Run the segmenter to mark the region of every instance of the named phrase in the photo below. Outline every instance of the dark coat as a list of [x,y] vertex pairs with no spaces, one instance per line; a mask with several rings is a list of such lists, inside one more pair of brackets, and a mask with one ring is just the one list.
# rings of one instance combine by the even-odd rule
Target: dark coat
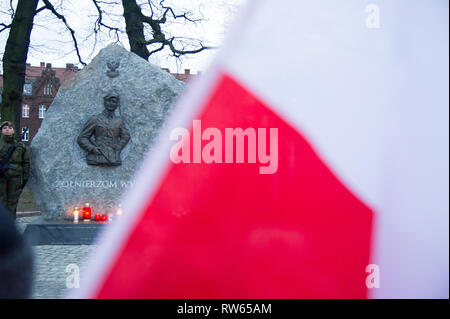
[[20,176],[24,181],[28,180],[29,176],[30,168],[30,157],[28,152],[24,143],[15,140],[12,136],[10,137],[0,134],[0,163],[6,155],[10,146],[15,145],[16,147],[9,160],[10,167],[14,167],[16,169],[8,169],[7,174],[12,177],[16,177]]

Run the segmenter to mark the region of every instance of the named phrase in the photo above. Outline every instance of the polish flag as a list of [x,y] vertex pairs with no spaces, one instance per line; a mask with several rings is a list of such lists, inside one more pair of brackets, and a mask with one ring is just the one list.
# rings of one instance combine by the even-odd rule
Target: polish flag
[[[90,298],[448,298],[449,239],[448,56],[448,1],[402,1],[380,0],[368,5],[367,1],[300,0],[270,1],[251,0],[211,69],[193,83],[179,102],[171,119],[153,151],[149,153],[138,173],[133,188],[124,198],[123,213],[99,238],[99,246],[91,260],[89,274],[73,297]],[[226,130],[246,131],[243,160],[237,160],[239,142],[226,146]]]

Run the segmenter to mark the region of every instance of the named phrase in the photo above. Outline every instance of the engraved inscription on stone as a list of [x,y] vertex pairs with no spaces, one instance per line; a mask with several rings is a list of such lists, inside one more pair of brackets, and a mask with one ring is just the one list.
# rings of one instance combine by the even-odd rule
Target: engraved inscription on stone
[[104,180],[61,180],[55,182],[55,186],[59,188],[116,188],[114,189],[121,188],[127,188],[133,185],[133,181],[128,181],[122,180],[118,181]]

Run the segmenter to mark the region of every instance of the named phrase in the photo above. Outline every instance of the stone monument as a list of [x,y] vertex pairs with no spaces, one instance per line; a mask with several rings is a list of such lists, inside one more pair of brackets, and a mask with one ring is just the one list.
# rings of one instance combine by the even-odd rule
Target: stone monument
[[112,44],[100,51],[90,64],[61,86],[37,134],[31,144],[31,176],[28,184],[32,191],[37,205],[46,220],[61,220],[73,218],[73,208],[89,203],[94,211],[104,214],[114,213],[117,209],[121,196],[131,184],[134,173],[142,161],[145,154],[151,147],[158,132],[185,85],[171,75],[118,45]]

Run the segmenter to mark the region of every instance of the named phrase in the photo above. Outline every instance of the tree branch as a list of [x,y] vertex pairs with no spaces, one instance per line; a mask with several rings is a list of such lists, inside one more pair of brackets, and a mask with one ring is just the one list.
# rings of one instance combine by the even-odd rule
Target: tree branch
[[148,2],[150,9],[151,13],[150,18],[153,18],[154,12],[153,8],[153,4],[151,0],[148,0]]
[[175,48],[173,41],[177,38],[173,37],[170,39],[169,39],[167,44],[171,50],[174,56],[178,58],[179,57],[183,55],[189,54],[193,54],[198,53],[204,50],[214,49],[215,47],[208,46],[204,46],[200,41],[200,48],[196,49],[189,50],[185,50],[184,48],[180,50],[180,49]]
[[166,17],[167,13],[171,13],[173,18],[175,19],[179,18],[183,18],[187,21],[195,23],[200,21],[202,20],[201,18],[197,19],[192,19],[188,17],[188,15],[192,15],[192,12],[188,11],[181,14],[176,15],[171,7],[167,7],[162,4],[166,1],[165,0],[161,0],[160,3],[161,7],[165,9],[163,16],[159,21],[162,23],[164,23],[166,21]]
[[[0,11],[5,14],[10,15],[11,19],[11,22],[14,18],[15,12],[13,7],[12,0],[10,0],[10,9],[8,10],[9,12],[4,11]],[[7,29],[10,29],[12,25],[12,21],[10,24],[6,24],[2,22],[0,24],[0,33]]]
[[[182,37],[172,37],[168,39],[163,29],[166,23],[172,22],[176,19],[181,19],[186,22],[195,23],[203,20],[202,18],[196,19],[190,11],[186,11],[181,14],[177,14],[172,7],[165,5],[165,0],[146,0],[150,9],[150,16],[143,13],[142,4],[138,5],[136,0],[122,0],[127,27],[127,33],[130,43],[133,52],[146,59],[152,54],[156,53],[162,50],[167,46],[171,51],[174,57],[178,58],[187,54],[194,54],[208,49],[212,49],[215,47],[206,46],[199,40]],[[146,29],[151,32],[151,37],[145,36],[143,31]],[[147,47],[153,44],[153,51],[149,52]],[[142,47],[146,48],[144,51]]]
[[47,8],[46,6],[42,6],[42,7],[38,9],[35,11],[35,15],[36,15],[43,10]]
[[13,0],[10,0],[10,10],[11,16],[12,18],[15,14],[15,11],[13,5]]
[[111,31],[115,32],[116,37],[117,41],[120,41],[119,33],[123,32],[120,28],[114,27],[112,27],[108,25],[103,22],[103,15],[104,11],[100,7],[99,3],[110,4],[118,4],[115,2],[105,2],[97,0],[92,0],[96,8],[98,13],[98,17],[95,23],[94,27],[94,31],[96,34],[100,31],[101,27],[105,27],[106,28],[111,32]]
[[41,0],[45,3],[45,8],[49,10],[59,19],[64,23],[66,27],[69,31],[71,35],[74,46],[80,63],[84,66],[88,65],[83,61],[82,60],[79,50],[77,40],[75,36],[75,32],[69,25],[64,15],[59,14],[53,6],[49,1],[50,0]]
[[11,27],[11,24],[7,25],[3,23],[0,23],[0,28],[1,26],[0,33],[5,30],[8,29],[12,28]]
[[162,44],[161,47],[154,50],[150,52],[150,55],[160,51],[165,47],[165,44]]

